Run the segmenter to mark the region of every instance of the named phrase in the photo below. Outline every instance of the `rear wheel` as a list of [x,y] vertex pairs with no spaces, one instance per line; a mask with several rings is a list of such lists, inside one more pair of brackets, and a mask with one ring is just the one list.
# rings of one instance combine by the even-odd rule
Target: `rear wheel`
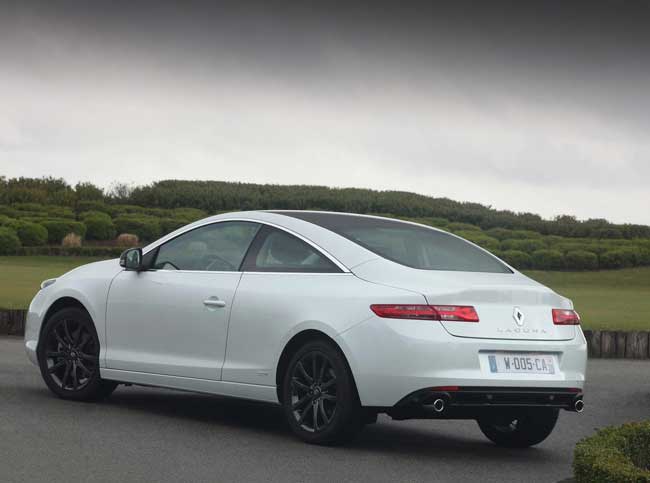
[[283,381],[283,405],[286,417],[293,432],[306,442],[317,444],[328,444],[339,443],[350,439],[356,435],[363,425],[361,409],[352,376],[342,355],[337,348],[327,341],[320,340],[306,343],[292,357],[287,367]]
[[537,408],[514,412],[508,415],[503,414],[479,418],[477,422],[482,432],[492,441],[499,446],[523,448],[535,445],[546,439],[554,429],[558,418],[559,410],[555,408]]
[[95,327],[89,315],[83,310],[76,308],[65,308],[54,314],[47,322],[43,330],[38,348],[38,355],[39,365],[43,379],[51,391],[61,398],[86,401],[100,399],[110,395],[118,383],[101,379],[99,371],[99,358],[100,346]]

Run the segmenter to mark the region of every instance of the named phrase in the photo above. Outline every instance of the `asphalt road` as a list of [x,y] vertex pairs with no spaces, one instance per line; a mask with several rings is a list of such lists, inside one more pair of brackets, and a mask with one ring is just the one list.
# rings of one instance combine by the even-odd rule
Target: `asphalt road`
[[46,388],[37,369],[28,363],[19,338],[0,338],[0,482],[46,481],[53,482],[118,481],[197,481],[366,481],[464,481],[501,482],[505,481],[556,482],[570,477],[573,446],[578,440],[602,426],[650,418],[650,361],[590,360],[586,395],[586,411],[581,414],[562,412],[554,433],[538,447],[525,450],[499,449],[486,440],[472,421],[393,421],[381,415],[378,424],[367,427],[356,441],[345,447],[320,447],[307,445],[294,439],[283,421],[282,413],[276,407],[187,393],[138,387],[119,387],[108,401],[101,403],[76,403],[57,399]]

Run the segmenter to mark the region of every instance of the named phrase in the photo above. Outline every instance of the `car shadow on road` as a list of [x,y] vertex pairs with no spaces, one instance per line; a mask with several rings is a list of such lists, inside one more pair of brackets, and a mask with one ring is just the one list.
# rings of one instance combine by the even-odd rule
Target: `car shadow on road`
[[[251,432],[264,437],[280,438],[284,440],[295,440],[278,405],[199,394],[154,389],[124,388],[117,390],[106,403],[121,410],[141,412],[165,417],[205,423],[213,428],[217,426]],[[378,423],[367,426],[355,440],[341,447],[328,447],[327,451],[367,452],[397,455],[443,458],[447,460],[466,460],[469,456],[475,461],[483,459],[492,461],[515,462],[541,462],[551,459],[550,453],[542,448],[519,450],[500,448],[485,440],[469,438],[463,435],[450,435],[448,430],[439,432],[427,422],[427,427],[416,427],[412,424],[392,422],[386,417],[380,417]]]

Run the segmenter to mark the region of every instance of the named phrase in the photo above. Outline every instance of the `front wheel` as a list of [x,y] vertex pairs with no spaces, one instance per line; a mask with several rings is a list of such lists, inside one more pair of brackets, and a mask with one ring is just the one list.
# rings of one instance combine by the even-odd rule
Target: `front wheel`
[[559,410],[555,408],[537,408],[514,412],[508,415],[504,414],[483,417],[476,420],[483,434],[496,444],[500,446],[516,448],[523,448],[535,445],[546,439],[554,429],[558,418]]
[[318,340],[304,344],[292,357],[287,367],[283,381],[283,408],[290,426],[294,433],[307,443],[322,444],[330,444],[343,442],[354,437],[364,424],[359,401],[353,379],[343,356],[337,348],[327,341]]
[[101,399],[108,396],[117,386],[116,382],[101,379],[99,369],[99,358],[100,346],[94,324],[88,314],[83,310],[76,308],[67,308],[55,313],[47,322],[43,329],[38,347],[38,356],[40,371],[45,382],[51,391],[61,398],[84,401]]

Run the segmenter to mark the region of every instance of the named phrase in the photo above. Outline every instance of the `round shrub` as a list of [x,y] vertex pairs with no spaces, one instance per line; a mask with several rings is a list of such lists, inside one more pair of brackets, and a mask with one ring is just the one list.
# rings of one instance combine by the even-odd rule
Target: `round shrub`
[[576,483],[599,483],[650,482],[650,421],[630,423],[617,427],[606,428],[599,431],[593,436],[581,440],[575,447],[573,467]]
[[572,270],[596,270],[598,267],[598,256],[592,252],[584,250],[574,250],[566,253],[565,257],[566,267]]
[[161,236],[161,228],[159,219],[140,215],[122,215],[113,220],[118,233],[132,233],[137,235],[141,240],[148,241],[153,241]]
[[73,220],[63,219],[52,219],[50,220],[41,221],[39,224],[45,227],[48,233],[48,243],[55,244],[60,244],[63,238],[70,233],[74,233],[83,238],[86,233],[86,228],[84,224]]
[[48,231],[44,226],[34,223],[19,220],[12,225],[15,230],[23,246],[41,246],[46,244],[48,240]]
[[641,249],[638,255],[638,265],[645,266],[650,266],[650,249]]
[[82,218],[87,229],[86,236],[87,238],[93,240],[110,240],[114,238],[116,233],[115,225],[109,215],[101,212],[88,212],[88,214]]
[[21,243],[19,238],[14,230],[8,227],[0,227],[0,255],[10,255],[15,253],[21,248]]
[[512,239],[510,240],[506,240],[501,243],[502,249],[507,250],[516,250],[525,252],[530,254],[538,250],[546,249],[545,243],[541,240],[537,239]]
[[529,254],[519,250],[508,250],[501,253],[501,258],[509,264],[514,267],[520,270],[523,269],[527,269],[532,267],[532,258]]
[[626,248],[621,248],[623,249],[610,250],[601,254],[600,259],[600,267],[603,268],[613,269],[631,267],[636,265],[638,257],[637,253],[634,249]]
[[543,249],[535,251],[532,255],[533,268],[544,270],[557,270],[565,268],[565,263],[563,254],[556,250]]

